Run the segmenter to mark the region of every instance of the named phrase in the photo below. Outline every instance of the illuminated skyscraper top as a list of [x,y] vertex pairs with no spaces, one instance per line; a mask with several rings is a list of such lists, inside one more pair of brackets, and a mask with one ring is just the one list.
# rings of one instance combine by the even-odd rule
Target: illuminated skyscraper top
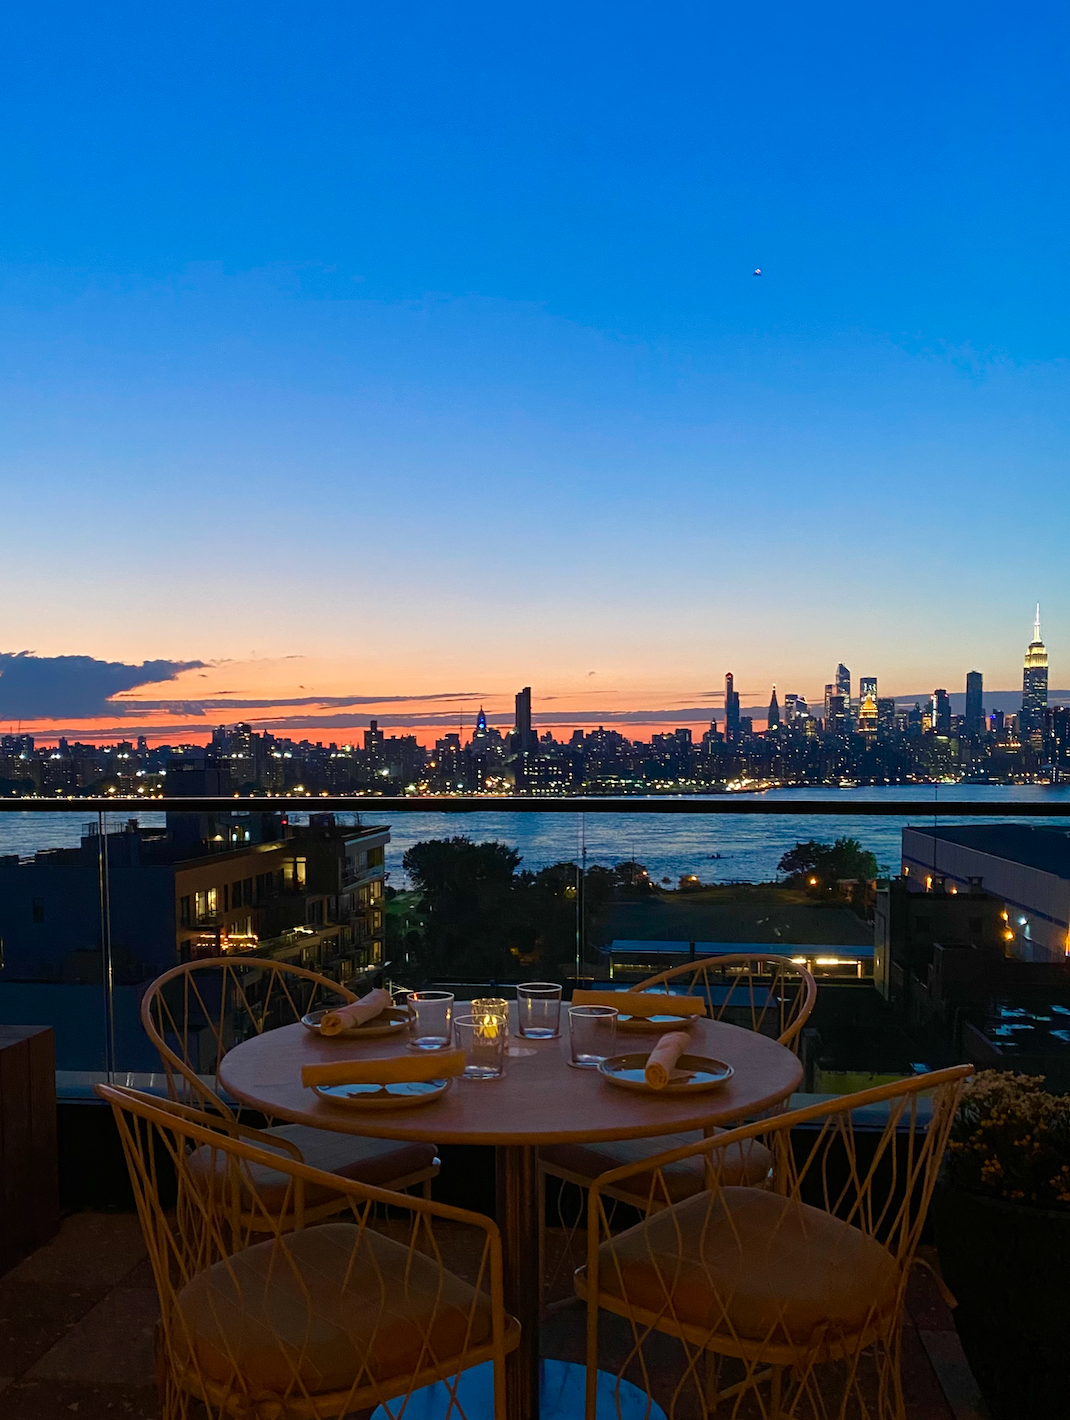
[[1020,716],[1020,727],[1023,737],[1042,734],[1048,695],[1048,660],[1046,648],[1041,638],[1040,621],[1040,608],[1038,603],[1034,627],[1033,638],[1026,652],[1024,662],[1022,706]]

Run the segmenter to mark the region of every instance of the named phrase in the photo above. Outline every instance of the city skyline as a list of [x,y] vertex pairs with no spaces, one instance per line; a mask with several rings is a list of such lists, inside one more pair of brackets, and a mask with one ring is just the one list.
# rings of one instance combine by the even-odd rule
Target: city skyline
[[766,705],[772,682],[816,696],[841,658],[907,695],[983,666],[992,685],[1017,685],[1023,619],[1040,599],[1051,645],[1070,646],[1063,552],[1070,501],[1070,280],[1060,255],[1067,216],[1066,15],[1051,5],[1023,20],[992,10],[805,11],[779,2],[763,13],[759,43],[748,11],[684,2],[656,21],[626,6],[472,9],[448,19],[439,7],[217,10],[187,28],[122,0],[105,17],[62,1],[57,10],[17,15],[3,58],[0,255],[0,504],[9,533],[0,570],[5,646],[117,662],[208,662],[159,687],[159,699],[228,689],[247,699],[500,692],[528,683],[585,705],[589,674],[634,709],[639,697],[688,703],[734,668],[745,703]]
[[[43,741],[60,736],[105,740],[143,734],[156,741],[172,737],[192,743],[207,742],[216,723],[246,720],[261,729],[285,733],[318,732],[341,742],[374,720],[415,734],[428,746],[445,730],[475,726],[476,714],[484,710],[493,725],[512,724],[514,691],[488,688],[408,696],[401,694],[317,694],[314,685],[290,682],[302,695],[252,698],[234,692],[235,665],[214,666],[198,661],[184,665],[156,660],[141,667],[94,661],[89,658],[53,659],[0,652],[0,730],[33,734]],[[841,661],[821,692],[813,673],[799,686],[773,680],[768,691],[738,687],[734,672],[726,672],[722,688],[693,687],[676,693],[586,686],[570,693],[551,686],[534,690],[528,712],[537,728],[586,728],[601,725],[643,738],[673,725],[706,726],[712,714],[724,725],[729,694],[734,698],[734,714],[747,716],[764,728],[770,693],[778,691],[782,703],[802,698],[814,712],[828,716],[828,693],[839,690],[861,702],[871,688],[903,705],[926,702],[933,691],[895,689],[870,667],[859,675]],[[1033,659],[1043,658],[1043,694],[1049,698],[1070,699],[1070,690],[1048,689],[1048,653],[1040,637],[1040,609],[1037,605],[1032,639],[1025,652],[1027,681]],[[997,687],[982,670],[988,707],[1017,712],[1023,692],[1021,686]],[[946,675],[936,685],[947,690],[957,711],[965,710],[972,667],[955,680]],[[82,708],[83,714],[58,714],[60,701]],[[37,713],[51,698],[57,702],[54,713]],[[281,668],[294,676],[293,664],[296,656]],[[85,713],[95,699],[98,713]],[[216,690],[221,676],[231,684]]]

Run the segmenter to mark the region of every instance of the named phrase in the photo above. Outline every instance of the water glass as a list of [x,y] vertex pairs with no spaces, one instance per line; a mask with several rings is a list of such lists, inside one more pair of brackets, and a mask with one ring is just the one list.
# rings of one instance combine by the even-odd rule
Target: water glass
[[569,1007],[569,1023],[571,1062],[574,1066],[585,1068],[596,1068],[615,1053],[618,1010],[612,1007],[593,1005],[581,1005]]
[[408,994],[408,1002],[411,1018],[410,1030],[411,1036],[410,1044],[413,1048],[425,1050],[443,1050],[449,1047],[451,1040],[451,1026],[454,997],[452,993],[437,991],[415,991]]
[[465,1063],[463,1074],[466,1079],[490,1079],[502,1077],[504,1069],[504,1052],[508,1026],[500,1017],[489,1014],[476,1015],[460,1015],[455,1018],[454,1025],[458,1044],[464,1053]]
[[559,1036],[562,987],[557,984],[542,982],[533,982],[517,985],[517,1016],[518,1032],[521,1037],[544,1039]]

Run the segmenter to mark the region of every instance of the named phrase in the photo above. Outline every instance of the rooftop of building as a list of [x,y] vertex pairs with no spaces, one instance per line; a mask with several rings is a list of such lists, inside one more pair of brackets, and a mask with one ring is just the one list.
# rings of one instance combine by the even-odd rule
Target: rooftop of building
[[921,827],[913,826],[908,830],[1028,867],[1061,878],[1070,879],[1070,830],[1053,827],[1043,827],[1014,823],[957,826]]

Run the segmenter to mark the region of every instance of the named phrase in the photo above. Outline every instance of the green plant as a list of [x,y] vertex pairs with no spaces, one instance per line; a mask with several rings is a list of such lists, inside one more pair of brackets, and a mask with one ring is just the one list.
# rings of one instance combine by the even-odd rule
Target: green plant
[[991,1070],[974,1075],[964,1090],[950,1138],[947,1158],[950,1178],[957,1186],[1002,1199],[1047,1208],[1070,1209],[1070,1098],[1043,1091],[1044,1077],[1019,1075]]

